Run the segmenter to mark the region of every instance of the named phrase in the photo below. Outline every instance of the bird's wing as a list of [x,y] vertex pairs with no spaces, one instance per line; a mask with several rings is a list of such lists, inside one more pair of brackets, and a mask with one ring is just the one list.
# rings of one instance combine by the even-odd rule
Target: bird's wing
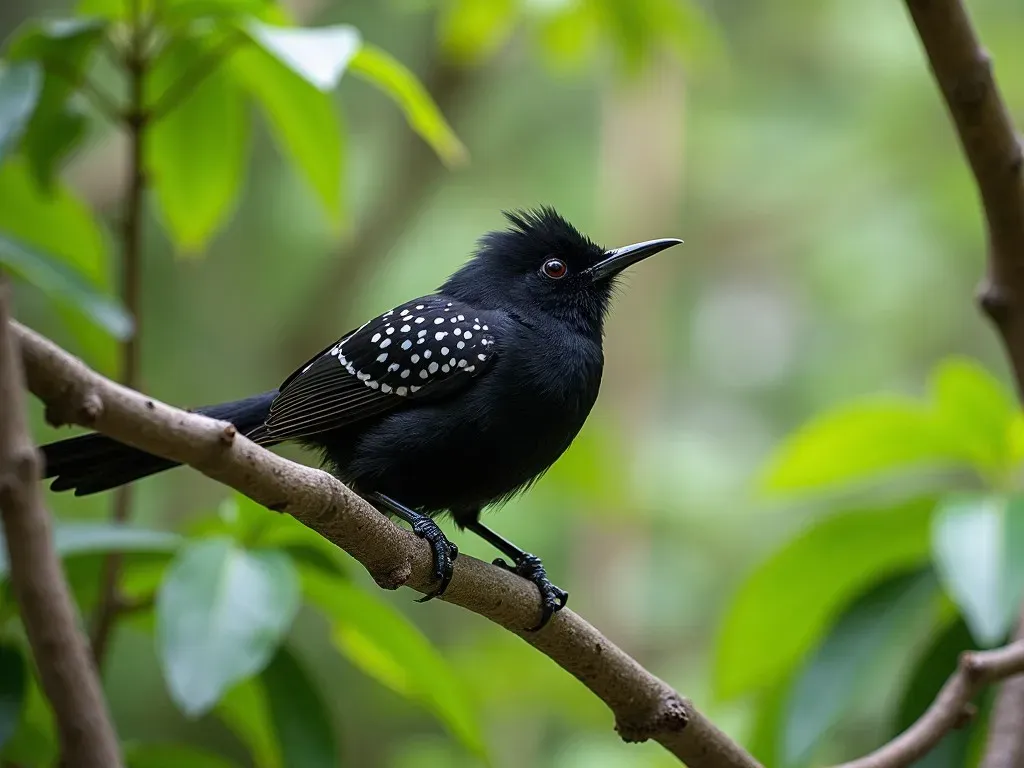
[[312,436],[395,408],[408,407],[423,399],[441,397],[462,387],[488,367],[496,354],[495,329],[487,324],[488,318],[465,304],[438,296],[426,296],[395,308],[348,334],[290,376],[282,385],[264,427],[268,437],[276,441]]

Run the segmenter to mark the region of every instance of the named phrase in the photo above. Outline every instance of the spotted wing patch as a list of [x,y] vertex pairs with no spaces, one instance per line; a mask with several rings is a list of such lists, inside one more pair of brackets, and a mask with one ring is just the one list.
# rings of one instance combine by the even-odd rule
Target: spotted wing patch
[[423,390],[438,392],[445,383],[479,372],[489,362],[494,351],[495,338],[486,318],[458,302],[432,297],[411,302],[386,313],[328,351],[352,375],[371,389],[401,397],[414,397]]
[[442,396],[466,384],[490,363],[496,351],[495,336],[487,317],[461,303],[433,296],[418,299],[390,310],[346,336],[286,380],[266,422],[267,433],[277,440],[307,436],[342,426],[393,408],[405,406],[424,396]]

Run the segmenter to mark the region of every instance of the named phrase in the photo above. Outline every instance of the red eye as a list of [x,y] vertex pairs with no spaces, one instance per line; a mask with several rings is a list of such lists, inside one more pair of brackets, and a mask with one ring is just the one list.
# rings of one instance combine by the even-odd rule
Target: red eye
[[542,270],[547,277],[554,279],[560,279],[567,274],[568,269],[565,263],[558,259],[550,259],[544,263]]

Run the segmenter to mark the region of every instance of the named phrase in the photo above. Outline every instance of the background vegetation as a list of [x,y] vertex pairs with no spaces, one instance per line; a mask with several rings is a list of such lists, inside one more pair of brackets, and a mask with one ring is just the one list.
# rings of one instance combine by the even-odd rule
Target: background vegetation
[[[694,3],[680,0],[294,2],[141,0],[140,15],[159,10],[144,99],[162,118],[147,127],[141,306],[141,387],[169,403],[200,406],[264,389],[364,317],[437,285],[506,208],[548,202],[608,246],[659,236],[683,236],[685,248],[635,270],[617,302],[607,339],[608,368],[599,406],[571,452],[533,491],[494,515],[494,527],[543,557],[554,580],[572,594],[572,606],[771,765],[800,766],[856,755],[885,740],[924,710],[963,648],[999,645],[1013,628],[1024,585],[1024,507],[1018,495],[1024,428],[995,338],[970,301],[985,257],[975,193],[903,7],[891,2]],[[103,678],[132,766],[192,765],[531,766],[608,768],[672,764],[656,745],[622,746],[608,733],[608,713],[571,678],[509,634],[445,604],[414,605],[409,592],[382,593],[342,554],[192,472],[181,470],[138,484],[130,533],[109,526],[110,498],[48,498],[63,523],[57,537],[84,617],[96,608],[104,552],[123,549],[129,610],[117,624]],[[107,120],[108,102],[130,103],[130,76],[112,53],[129,50],[132,9],[120,0],[84,0],[78,5],[7,0],[0,8],[0,259],[17,274],[18,317],[113,376],[130,323],[116,301],[127,168],[126,133]],[[17,614],[5,595],[0,632],[0,746],[15,765],[43,765],[52,751],[49,716],[27,665]],[[970,5],[1017,119],[1024,118],[1024,8],[1007,0],[977,0]],[[972,728],[954,733],[924,765],[959,766],[976,755],[985,711]],[[453,535],[463,552],[492,557],[480,542]],[[40,441],[57,437],[35,413]],[[83,90],[82,72],[106,97]]]

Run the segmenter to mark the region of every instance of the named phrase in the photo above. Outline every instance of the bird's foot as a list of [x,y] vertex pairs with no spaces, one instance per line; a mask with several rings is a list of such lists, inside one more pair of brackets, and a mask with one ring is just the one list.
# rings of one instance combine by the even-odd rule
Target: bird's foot
[[443,594],[447,588],[453,576],[453,564],[459,553],[456,545],[448,540],[441,529],[432,519],[424,517],[412,523],[411,527],[414,534],[423,539],[430,545],[433,556],[433,577],[440,582],[438,588],[416,601],[425,602]]
[[568,598],[568,593],[555,585],[549,580],[540,558],[526,552],[522,557],[516,559],[515,564],[511,565],[501,558],[494,560],[493,564],[508,570],[533,583],[538,587],[540,593],[542,609],[542,616],[539,624],[528,631],[537,631],[544,627],[554,613],[560,610],[566,605]]

